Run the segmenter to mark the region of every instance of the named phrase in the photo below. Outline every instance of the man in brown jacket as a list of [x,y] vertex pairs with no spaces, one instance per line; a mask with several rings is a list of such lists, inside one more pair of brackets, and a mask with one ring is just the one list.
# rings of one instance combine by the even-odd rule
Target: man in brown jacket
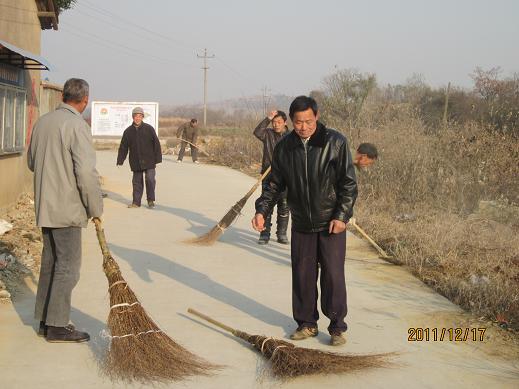
[[81,116],[88,103],[89,93],[88,83],[81,79],[72,78],[65,83],[63,91],[63,103],[54,111],[42,116],[34,125],[28,152],[28,167],[34,174],[34,195],[36,219],[37,226],[42,228],[43,248],[40,273],[36,298],[35,318],[41,322],[38,335],[43,336],[50,342],[82,342],[90,340],[88,333],[79,331],[69,324],[72,291],[79,279],[81,259],[81,228],[86,227],[89,218],[98,218],[102,215],[103,207],[99,178],[96,168],[96,155],[94,150],[89,126]]
[[177,133],[177,137],[182,139],[178,156],[177,163],[182,162],[187,144],[190,143],[191,155],[192,159],[194,163],[198,163],[198,150],[196,146],[196,143],[198,135],[198,122],[196,118],[192,118],[189,122],[185,123],[178,128]]

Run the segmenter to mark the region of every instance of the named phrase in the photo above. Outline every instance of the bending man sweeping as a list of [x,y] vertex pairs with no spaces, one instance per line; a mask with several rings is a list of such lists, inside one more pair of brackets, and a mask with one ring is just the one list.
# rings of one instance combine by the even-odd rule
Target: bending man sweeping
[[[282,111],[271,111],[267,117],[258,124],[253,133],[263,144],[263,151],[261,175],[270,167],[275,146],[279,141],[287,132],[287,128],[286,124],[287,118],[286,114]],[[289,219],[289,211],[286,196],[286,192],[283,192],[276,203],[277,207],[277,229],[276,233],[278,242],[282,244],[288,244],[287,230]],[[265,216],[265,228],[260,233],[258,244],[264,245],[269,243],[270,237],[272,212]],[[268,179],[267,177],[262,183],[262,191]],[[270,123],[272,123],[272,128],[268,128]]]
[[256,214],[252,221],[254,230],[261,231],[265,228],[265,218],[271,211],[279,195],[286,189],[289,208],[292,215],[291,259],[292,265],[292,294],[293,316],[298,325],[297,330],[290,337],[294,340],[300,340],[318,335],[317,289],[318,269],[320,264],[321,309],[330,320],[329,330],[332,345],[340,345],[346,342],[343,333],[348,329],[345,320],[347,309],[344,265],[346,245],[346,224],[353,213],[353,208],[357,195],[356,177],[351,154],[346,138],[337,131],[326,127],[318,121],[319,115],[317,104],[311,97],[299,96],[291,104],[289,114],[294,126],[294,131],[279,141],[274,150],[271,174],[261,196],[256,202]]

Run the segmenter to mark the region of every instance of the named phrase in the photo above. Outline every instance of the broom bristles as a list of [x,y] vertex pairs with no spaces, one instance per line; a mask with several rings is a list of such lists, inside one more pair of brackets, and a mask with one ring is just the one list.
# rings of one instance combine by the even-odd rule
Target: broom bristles
[[211,245],[215,243],[225,231],[236,219],[240,214],[245,204],[249,197],[243,197],[227,212],[217,225],[214,226],[210,231],[203,235],[199,237],[192,238],[185,241],[187,243],[202,245]]
[[224,216],[217,225],[212,228],[208,233],[196,238],[186,240],[183,242],[200,245],[213,245],[225,231],[236,219],[240,215],[243,208],[247,201],[258,187],[261,182],[270,172],[271,168],[269,167],[262,175],[249,191],[237,202],[230,209]]
[[245,337],[239,336],[252,345],[269,360],[273,375],[279,378],[290,378],[302,375],[331,374],[345,373],[360,370],[385,366],[388,364],[388,356],[391,354],[372,354],[362,355],[344,354],[300,347],[286,341],[258,335],[249,335]]
[[109,349],[105,357],[103,368],[106,374],[114,379],[145,382],[154,381],[163,382],[180,380],[188,376],[199,375],[209,375],[211,370],[220,367],[210,363],[190,352],[177,343],[160,329],[142,307],[135,294],[123,278],[118,265],[112,257],[109,255],[104,257],[103,266],[109,284],[110,304],[110,311],[107,324],[111,337]]
[[264,356],[269,360],[273,375],[279,378],[289,378],[303,375],[343,373],[369,368],[381,367],[388,364],[388,357],[395,353],[361,355],[343,354],[312,349],[297,347],[293,344],[286,341],[258,335],[251,335],[247,333],[228,326],[189,307],[188,312],[197,316],[215,325],[252,345]]

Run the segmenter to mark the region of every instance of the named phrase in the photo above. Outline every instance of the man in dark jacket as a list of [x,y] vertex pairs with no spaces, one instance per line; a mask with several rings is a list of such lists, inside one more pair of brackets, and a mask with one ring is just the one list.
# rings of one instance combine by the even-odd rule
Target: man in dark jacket
[[156,164],[162,162],[162,156],[160,143],[154,128],[143,121],[144,115],[144,110],[140,107],[135,107],[132,112],[133,123],[124,131],[119,148],[117,162],[118,166],[123,164],[129,151],[129,157],[130,167],[133,173],[132,186],[133,184],[133,202],[127,207],[132,208],[136,208],[140,207],[144,189],[143,178],[145,175],[146,192],[148,207],[152,209],[155,205],[155,188],[156,184],[155,175],[155,170]]
[[317,335],[317,322],[318,318],[316,281],[320,264],[321,309],[330,320],[329,331],[332,345],[341,345],[346,341],[342,334],[347,328],[345,321],[347,310],[344,266],[346,245],[346,224],[353,214],[353,208],[357,195],[356,177],[351,154],[346,138],[336,130],[327,128],[318,121],[319,116],[317,104],[314,99],[304,96],[299,96],[292,102],[289,113],[295,130],[279,141],[274,150],[271,175],[261,196],[256,202],[256,214],[252,221],[253,228],[260,232],[264,229],[265,219],[274,205],[279,195],[286,189],[289,208],[292,215],[291,261],[292,265],[292,294],[293,316],[298,325],[297,330],[290,336],[294,340],[300,340]]
[[185,123],[178,128],[177,133],[177,137],[182,139],[178,156],[177,163],[182,162],[187,144],[190,143],[191,155],[192,159],[194,163],[198,163],[197,156],[198,158],[198,150],[196,146],[196,143],[198,135],[198,122],[196,118],[192,118],[189,122]]
[[[263,144],[263,154],[261,172],[262,175],[271,165],[272,157],[275,146],[278,142],[287,132],[287,128],[286,124],[287,118],[286,114],[282,111],[271,111],[267,117],[258,124],[253,133]],[[289,218],[289,211],[286,196],[286,192],[283,192],[276,204],[277,206],[277,231],[276,233],[278,242],[284,244],[288,244],[287,229]],[[257,244],[268,244],[270,237],[272,212],[265,217],[265,228],[261,233]],[[262,190],[268,179],[268,175],[262,184]],[[272,123],[272,128],[268,128],[270,123]]]

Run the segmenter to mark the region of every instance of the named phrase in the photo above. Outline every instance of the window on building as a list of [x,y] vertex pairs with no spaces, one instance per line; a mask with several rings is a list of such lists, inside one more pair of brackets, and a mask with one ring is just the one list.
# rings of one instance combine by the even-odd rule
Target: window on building
[[26,133],[25,129],[26,105],[26,92],[22,89],[8,85],[0,84],[0,154],[16,153],[24,151]]

